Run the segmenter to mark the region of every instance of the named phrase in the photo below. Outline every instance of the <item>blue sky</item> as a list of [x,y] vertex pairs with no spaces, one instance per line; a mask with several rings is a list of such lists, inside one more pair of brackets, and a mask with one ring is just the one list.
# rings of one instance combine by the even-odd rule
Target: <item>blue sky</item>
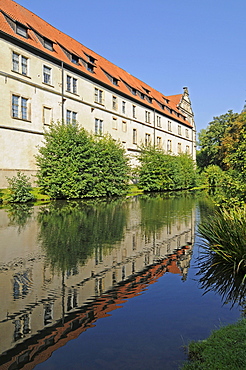
[[19,4],[30,10],[57,28],[66,33],[94,51],[166,95],[170,95],[182,93],[182,87],[187,86],[189,90],[198,131],[203,128],[216,116],[226,113],[230,109],[236,112],[241,112],[246,99],[246,50],[245,46],[246,26],[245,16],[246,12],[246,0],[240,0],[138,0],[72,0],[68,1],[58,0],[16,0]]

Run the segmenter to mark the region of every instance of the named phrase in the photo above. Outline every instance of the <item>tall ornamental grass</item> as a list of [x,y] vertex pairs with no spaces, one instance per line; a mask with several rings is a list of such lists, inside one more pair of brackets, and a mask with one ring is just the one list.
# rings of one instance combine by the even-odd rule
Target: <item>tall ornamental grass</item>
[[241,208],[223,209],[216,211],[213,215],[209,215],[199,226],[199,232],[205,240],[205,248],[208,253],[214,253],[221,258],[214,263],[219,264],[225,264],[232,270],[235,277],[241,276],[241,283],[244,284],[246,277],[246,208]]

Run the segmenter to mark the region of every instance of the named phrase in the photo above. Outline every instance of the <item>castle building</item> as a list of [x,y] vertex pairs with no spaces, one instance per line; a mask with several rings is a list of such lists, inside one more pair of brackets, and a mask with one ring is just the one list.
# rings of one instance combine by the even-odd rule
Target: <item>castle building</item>
[[109,133],[115,140],[119,140],[131,156],[133,165],[139,150],[139,145],[151,143],[162,148],[166,151],[175,154],[187,151],[195,160],[195,122],[188,91],[185,86],[182,94],[166,96],[89,49],[79,42],[58,30],[33,13],[11,0],[0,0],[0,87],[1,91],[0,112],[0,189],[7,186],[6,176],[11,178],[18,170],[29,176],[35,175],[37,169],[35,159],[38,149],[42,144],[44,132],[48,129],[51,123],[58,120],[68,124],[76,122],[90,132],[99,135]]

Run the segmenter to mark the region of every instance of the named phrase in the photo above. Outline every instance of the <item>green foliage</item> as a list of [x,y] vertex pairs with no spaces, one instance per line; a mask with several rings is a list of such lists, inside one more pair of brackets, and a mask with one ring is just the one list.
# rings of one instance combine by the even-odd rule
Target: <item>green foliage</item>
[[207,340],[196,342],[191,342],[189,345],[189,361],[183,366],[182,370],[203,370],[226,369],[230,370],[241,369],[246,369],[246,353],[245,349],[246,337],[246,319],[242,319],[235,324],[229,325],[221,328],[213,332]]
[[37,158],[37,163],[39,167],[38,174],[38,182],[43,192],[53,198],[61,199],[120,195],[126,190],[128,179],[128,161],[121,146],[117,143],[109,136],[99,139],[88,134],[83,128],[79,128],[78,125],[64,125],[59,123],[52,126],[49,131],[45,135],[45,141],[44,146],[40,148]]
[[227,267],[231,269],[232,273],[237,277],[240,275],[241,281],[244,285],[246,277],[246,208],[234,208],[230,209],[222,209],[215,211],[212,215],[206,216],[208,217],[199,224],[199,231],[202,237],[206,239],[205,244],[208,249],[208,253],[214,253],[220,257],[221,265],[225,263]]
[[210,122],[208,128],[202,129],[198,135],[198,143],[199,149],[197,153],[197,163],[200,168],[204,168],[210,165],[215,165],[219,166],[223,168],[222,142],[226,131],[233,123],[238,116],[238,114],[228,110],[228,113],[214,118],[213,122]]
[[122,240],[127,218],[127,210],[121,198],[116,201],[104,201],[93,204],[93,202],[72,201],[66,202],[56,202],[45,207],[39,214],[38,219],[40,226],[40,233],[39,237],[40,243],[47,256],[47,260],[53,269],[64,272],[67,270],[75,269],[80,265],[84,265],[89,257],[94,255],[96,260],[100,261],[105,254],[114,247],[117,242]]
[[211,187],[222,186],[223,183],[225,179],[225,173],[219,166],[215,165],[208,165],[210,166],[206,167],[202,173],[202,176],[204,185]]
[[190,156],[186,154],[181,154],[177,156],[174,156],[167,154],[162,150],[156,147],[150,146],[140,148],[142,149],[139,157],[140,165],[137,171],[139,178],[139,187],[145,191],[155,191],[174,190],[192,188],[196,183],[196,174],[194,162]]
[[32,201],[34,200],[34,196],[31,192],[32,189],[31,184],[28,177],[23,174],[19,172],[17,172],[17,176],[15,176],[11,178],[7,178],[8,184],[9,182],[10,192],[7,197],[7,201],[13,203],[23,203],[27,202]]

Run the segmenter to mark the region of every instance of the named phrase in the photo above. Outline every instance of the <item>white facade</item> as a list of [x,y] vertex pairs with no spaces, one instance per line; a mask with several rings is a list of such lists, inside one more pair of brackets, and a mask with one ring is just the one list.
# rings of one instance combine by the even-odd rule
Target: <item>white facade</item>
[[[84,59],[76,59],[76,63],[66,60],[65,50],[60,45],[60,41],[51,41],[53,53],[48,49],[38,45],[37,35],[29,25],[30,12],[25,10],[27,19],[23,16],[22,24],[15,20],[13,10],[10,15],[6,12],[7,7],[15,3],[9,0],[1,2],[7,6],[0,14],[7,26],[0,31],[0,86],[1,90],[0,113],[0,145],[1,149],[0,166],[0,189],[7,186],[6,176],[11,177],[19,170],[29,175],[34,175],[37,169],[35,161],[35,155],[42,144],[43,134],[52,122],[61,121],[71,124],[74,119],[89,132],[100,134],[110,133],[114,139],[119,140],[133,159],[139,151],[139,145],[151,143],[175,154],[182,152],[189,152],[195,160],[195,128],[188,91],[185,87],[183,95],[166,97],[107,61],[101,57],[96,58],[88,56],[93,64],[87,63],[87,69],[84,68]],[[9,24],[13,22],[12,28],[21,25],[26,31],[26,37],[14,33]],[[53,29],[50,38],[54,40],[58,31]],[[23,8],[16,4],[16,11]],[[117,79],[111,76],[117,74]]]

